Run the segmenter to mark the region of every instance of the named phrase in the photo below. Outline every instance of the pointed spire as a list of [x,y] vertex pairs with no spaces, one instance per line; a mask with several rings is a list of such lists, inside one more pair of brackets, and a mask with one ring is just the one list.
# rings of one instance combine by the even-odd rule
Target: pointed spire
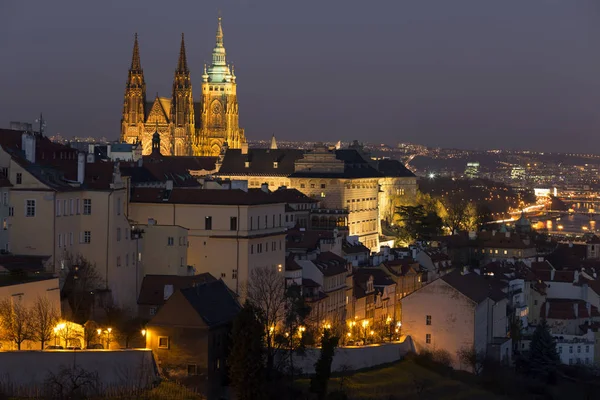
[[187,73],[189,72],[187,64],[186,52],[185,48],[184,35],[182,32],[181,39],[180,53],[179,57],[177,71],[179,73]]
[[278,149],[276,139],[274,133],[272,136],[270,147],[271,151],[272,150]]
[[216,47],[223,47],[223,36],[222,23],[222,19],[220,15],[218,18],[218,25],[216,35]]
[[131,68],[129,69],[138,71],[141,70],[141,64],[139,50],[138,37],[137,33],[135,33],[135,37],[134,44]]

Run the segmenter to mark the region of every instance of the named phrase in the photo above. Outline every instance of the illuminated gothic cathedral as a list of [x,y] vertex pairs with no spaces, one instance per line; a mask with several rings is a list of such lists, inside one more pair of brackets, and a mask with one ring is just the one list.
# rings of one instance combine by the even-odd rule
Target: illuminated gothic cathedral
[[212,53],[212,65],[204,68],[201,87],[202,95],[200,103],[193,101],[191,78],[187,63],[184,39],[182,34],[179,58],[174,77],[172,93],[170,98],[156,96],[153,102],[146,102],[146,88],[143,71],[141,66],[137,33],[135,38],[132,61],[129,71],[125,94],[121,128],[121,141],[129,143],[141,142],[144,156],[152,152],[152,137],[156,131],[160,134],[161,155],[194,156],[218,156],[225,141],[229,148],[240,148],[246,141],[244,130],[239,127],[239,121],[236,77],[232,67],[226,63],[226,53],[223,43],[223,34],[221,21],[219,17],[215,46]]

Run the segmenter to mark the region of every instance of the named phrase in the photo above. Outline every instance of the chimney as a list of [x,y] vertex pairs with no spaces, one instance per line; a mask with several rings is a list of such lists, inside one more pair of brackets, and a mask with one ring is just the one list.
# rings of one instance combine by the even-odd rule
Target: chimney
[[31,163],[35,163],[35,159],[36,141],[35,135],[29,132],[24,132],[22,135],[22,150],[24,151],[26,159]]
[[505,232],[505,236],[506,238],[510,238],[510,232]]
[[77,181],[81,184],[85,183],[84,182],[85,176],[85,170],[86,158],[85,153],[79,151],[78,156],[77,177]]
[[156,220],[153,218],[149,218],[148,220],[148,224],[149,226],[153,226],[156,225]]
[[243,143],[241,146],[241,154],[248,154],[248,145],[247,143]]
[[166,190],[171,191],[173,190],[173,181],[171,180],[167,180],[166,183]]
[[555,269],[551,269],[550,271],[551,275],[551,281],[554,281],[555,273]]
[[469,274],[469,271],[467,266],[463,266],[463,268],[461,272],[461,275],[465,275]]
[[579,271],[575,270],[574,272],[574,276],[573,283],[578,283],[579,281]]
[[577,302],[574,302],[573,305],[574,312],[575,318],[579,318],[578,311],[578,306],[579,306]]
[[107,147],[107,156],[110,160],[111,158],[112,152],[112,148],[111,144],[108,144]]
[[569,248],[572,248],[573,246],[573,242],[569,242]]
[[268,183],[262,183],[261,186],[261,190],[266,193],[267,193],[271,192],[269,191],[269,187]]
[[492,236],[495,236],[496,232],[496,230],[492,230]]
[[164,299],[165,301],[169,299],[173,293],[173,286],[172,284],[168,284],[164,286]]
[[476,231],[469,231],[468,238],[469,236],[469,240],[475,240],[477,238],[477,234]]

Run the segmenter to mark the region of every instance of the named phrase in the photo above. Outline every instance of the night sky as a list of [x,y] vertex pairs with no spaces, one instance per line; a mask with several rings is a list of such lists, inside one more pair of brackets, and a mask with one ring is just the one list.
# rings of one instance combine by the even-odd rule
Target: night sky
[[218,14],[221,9],[228,60],[236,65],[241,122],[249,139],[269,138],[273,133],[282,140],[352,140],[393,143],[403,141],[443,147],[527,149],[550,151],[597,151],[600,146],[600,0],[250,0],[228,1],[196,0],[105,0],[99,1],[63,0],[0,0],[0,127],[8,127],[9,120],[32,121],[43,110],[49,134],[118,138],[126,77],[131,58],[134,32],[138,32],[148,97],[169,96],[179,49],[180,34],[184,32],[196,101],[199,97],[203,62],[210,61]]

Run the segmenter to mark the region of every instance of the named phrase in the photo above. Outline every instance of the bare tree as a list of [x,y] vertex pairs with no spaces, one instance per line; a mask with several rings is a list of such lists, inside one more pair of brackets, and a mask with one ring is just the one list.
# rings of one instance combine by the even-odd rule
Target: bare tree
[[33,339],[31,311],[23,305],[20,300],[14,300],[10,298],[6,298],[0,301],[0,331],[3,338],[16,344],[18,350],[21,350],[21,345],[24,341]]
[[92,343],[96,343],[99,341],[99,337],[98,332],[99,326],[96,322],[92,320],[87,320],[84,325],[84,343],[87,349]]
[[461,348],[457,353],[459,361],[463,364],[469,366],[474,374],[478,376],[482,373],[486,359],[486,354],[482,351],[477,351],[473,346],[468,348]]
[[73,314],[73,320],[77,322],[82,323],[88,320],[90,316],[95,297],[95,292],[103,283],[95,265],[90,262],[82,256],[69,254],[65,259],[68,266],[64,284],[61,293],[61,298],[66,298]]
[[260,312],[260,320],[264,327],[266,336],[265,341],[267,349],[267,373],[273,370],[275,355],[282,344],[275,340],[277,329],[284,319],[286,310],[286,292],[284,276],[272,267],[261,267],[252,270],[246,288],[246,294],[247,298]]
[[41,349],[44,349],[46,342],[50,341],[53,335],[53,331],[59,319],[59,313],[50,300],[46,297],[38,296],[31,310],[32,328],[32,335],[34,340],[39,341],[41,345]]

